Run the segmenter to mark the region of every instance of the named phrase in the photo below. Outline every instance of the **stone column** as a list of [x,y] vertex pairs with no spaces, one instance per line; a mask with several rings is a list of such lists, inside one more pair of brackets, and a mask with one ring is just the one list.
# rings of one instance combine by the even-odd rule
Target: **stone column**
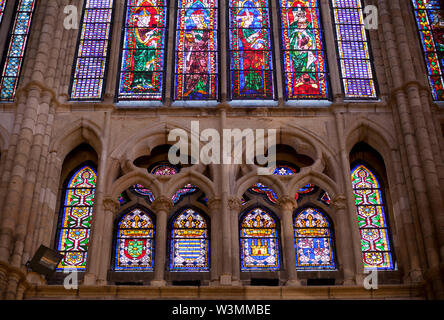
[[293,215],[294,209],[297,208],[297,204],[294,198],[287,196],[283,196],[285,197],[280,198],[278,203],[280,208],[282,220],[281,233],[282,231],[282,243],[284,258],[284,268],[287,272],[287,279],[286,286],[297,286],[301,284],[297,277],[296,264],[296,258],[294,244],[294,238]]
[[338,265],[342,268],[344,275],[344,285],[352,285],[356,284],[354,276],[354,261],[353,248],[350,244],[349,236],[347,230],[348,230],[347,215],[347,199],[345,195],[339,194],[332,200],[332,205],[336,212],[337,219],[336,220],[337,226],[335,234],[335,242],[338,247],[338,255],[336,263]]
[[167,228],[167,223],[168,215],[173,207],[172,200],[164,196],[162,196],[155,200],[152,206],[154,208],[156,215],[155,249],[154,270],[154,278],[151,282],[151,286],[166,286],[165,275],[165,267],[167,250],[166,249],[168,229]]
[[103,201],[104,214],[103,227],[103,231],[101,247],[101,252],[100,261],[97,278],[97,285],[107,285],[107,273],[111,266],[111,253],[113,245],[113,234],[114,230],[113,227],[117,212],[119,208],[119,204],[117,200],[112,198],[107,197]]
[[242,206],[241,201],[236,197],[231,197],[228,201],[229,211],[230,215],[231,239],[231,250],[232,264],[231,262],[232,270],[232,285],[241,285],[240,278],[240,258],[239,235],[239,216]]
[[[223,220],[224,218],[221,213],[221,200],[218,198],[214,198],[208,200],[208,206],[211,212],[211,235],[210,244],[211,246],[210,251],[211,257],[210,262],[211,266],[211,270],[210,274],[211,282],[215,284],[218,282],[222,283],[225,276],[225,271],[224,267],[225,263],[224,259],[230,259],[225,254],[225,249],[226,245],[224,239],[224,224]],[[229,274],[230,279],[229,280],[231,283],[231,274]],[[224,257],[221,261],[220,257]],[[222,230],[222,233],[219,231]]]

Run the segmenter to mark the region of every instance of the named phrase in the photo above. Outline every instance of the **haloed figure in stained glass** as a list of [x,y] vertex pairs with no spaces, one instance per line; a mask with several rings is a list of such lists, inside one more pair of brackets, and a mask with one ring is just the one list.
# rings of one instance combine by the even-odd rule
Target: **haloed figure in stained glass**
[[208,75],[202,75],[208,72],[208,52],[207,54],[210,36],[210,31],[208,30],[209,18],[210,15],[208,11],[200,7],[199,9],[191,10],[187,13],[186,21],[187,29],[191,28],[185,32],[185,41],[184,45],[187,52],[186,59],[186,79],[184,96],[187,96],[192,99],[198,98],[206,95],[208,91],[209,81]]
[[[157,27],[158,13],[158,9],[153,7],[150,1],[144,0],[136,10],[136,14],[134,17],[135,30],[134,35],[135,40],[133,45],[135,49],[140,49],[134,52],[134,71],[135,71],[131,85],[132,88],[137,89],[152,88],[156,85],[153,72],[158,69],[156,65],[156,53],[157,45],[160,40],[161,32]],[[148,71],[151,73],[139,73],[136,71]],[[147,48],[152,50],[142,50]]]
[[290,43],[291,55],[291,59],[293,64],[294,70],[301,72],[293,83],[293,94],[297,95],[300,94],[316,94],[319,92],[319,88],[316,77],[316,58],[312,50],[315,50],[316,41],[311,19],[311,15],[310,11],[303,10],[300,6],[304,5],[302,1],[297,0],[293,4],[293,8],[289,13],[290,29],[290,33],[289,37]]

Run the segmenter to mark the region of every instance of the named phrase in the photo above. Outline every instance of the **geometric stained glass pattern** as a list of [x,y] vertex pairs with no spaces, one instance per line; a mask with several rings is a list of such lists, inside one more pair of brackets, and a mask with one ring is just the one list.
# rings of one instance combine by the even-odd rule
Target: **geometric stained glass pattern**
[[271,18],[269,5],[267,0],[228,0],[229,8],[228,7],[229,22],[229,42],[231,97],[233,100],[238,99],[274,99],[273,81],[274,77],[273,73],[272,34],[270,23]]
[[76,171],[69,179],[66,187],[64,190],[64,200],[57,230],[57,250],[64,256],[58,267],[59,270],[68,269],[75,269],[80,271],[85,269],[89,241],[90,231],[95,194],[96,180],[97,178],[95,170],[86,164]]
[[351,173],[351,177],[357,213],[357,218],[360,232],[364,266],[364,268],[369,269],[391,270],[395,268],[392,253],[388,225],[382,193],[382,189],[377,178],[370,169],[362,164],[357,164]]
[[127,0],[126,4],[125,21],[123,28],[123,45],[119,86],[118,100],[161,100],[162,98],[164,79],[164,62],[167,14],[167,4],[165,0]]
[[0,24],[1,24],[3,17],[7,1],[8,0],[0,0]]
[[115,256],[114,269],[121,271],[148,271],[153,270],[154,244],[154,224],[149,214],[142,209],[136,208],[123,216],[119,222],[117,228],[115,251]]
[[70,89],[70,98],[73,100],[101,100],[105,86],[107,64],[111,37],[114,0],[84,0],[83,14],[74,63],[72,82]]
[[243,215],[240,224],[241,270],[244,271],[272,271],[280,269],[279,237],[275,219],[272,214],[261,208],[254,208]]
[[[2,71],[0,81],[0,101],[13,101],[15,97],[16,92],[27,45],[35,8],[37,0],[20,0],[16,10],[14,23],[8,38],[8,47],[2,62]],[[4,0],[2,4],[4,6],[5,2]]]
[[312,208],[304,208],[294,219],[295,246],[296,254],[296,267],[299,269],[335,269],[333,242],[329,221],[325,215],[316,209]]
[[320,0],[280,0],[281,30],[284,74],[286,93],[288,99],[328,99],[328,75],[323,40],[324,36],[320,16]]
[[444,17],[439,0],[412,0],[419,33],[426,63],[428,76],[433,98],[435,100],[444,100],[444,80],[443,76],[444,62]]
[[201,214],[190,208],[187,208],[182,210],[172,223],[170,245],[170,271],[193,271],[200,272],[209,270],[209,239],[207,221]]
[[371,51],[367,32],[364,25],[364,20],[362,0],[330,0],[331,7],[333,12],[337,52],[338,51],[340,75],[345,97],[348,99],[377,99],[377,93],[375,76],[371,59]]
[[218,46],[217,42],[218,38],[218,13],[217,0],[177,0],[177,7],[176,35],[175,58],[175,72],[174,76],[175,90],[175,100],[218,100]]

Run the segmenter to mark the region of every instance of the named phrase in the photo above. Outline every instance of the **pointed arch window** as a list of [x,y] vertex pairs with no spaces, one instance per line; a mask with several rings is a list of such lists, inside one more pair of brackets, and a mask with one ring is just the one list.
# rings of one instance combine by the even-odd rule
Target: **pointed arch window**
[[117,224],[115,236],[114,270],[121,271],[149,271],[153,270],[154,262],[154,244],[155,226],[152,215],[146,210],[141,208],[134,208],[121,217]]
[[386,207],[384,202],[383,189],[378,178],[369,167],[361,163],[356,165],[352,170],[351,175],[352,184],[357,213],[358,224],[360,231],[364,268],[367,269],[393,270],[395,268],[391,242],[390,237],[389,225],[386,213]]
[[271,212],[262,208],[253,208],[241,216],[240,225],[241,271],[275,271],[280,269],[280,250],[279,233],[277,225],[277,220]]
[[329,99],[328,86],[328,73],[324,42],[324,32],[322,26],[320,7],[320,0],[279,0],[281,21],[281,43],[282,47],[284,79],[287,99]]
[[177,6],[176,36],[175,57],[175,73],[174,77],[175,89],[175,100],[218,100],[219,77],[218,38],[218,0],[177,0]]
[[85,270],[90,236],[90,231],[92,219],[97,177],[95,169],[90,164],[85,164],[76,170],[68,177],[63,190],[63,201],[59,218],[57,233],[57,250],[64,256],[58,267],[59,270],[64,269],[75,269],[81,271]]
[[76,52],[73,65],[73,72],[69,95],[72,100],[101,100],[105,89],[105,85],[111,38],[111,33],[113,16],[114,0],[84,0],[83,12]]
[[271,18],[269,4],[268,0],[229,0],[228,10],[229,22],[229,41],[231,97],[233,100],[240,99],[274,99],[274,68],[272,48],[273,48],[271,26],[270,22]]
[[350,99],[375,99],[378,97],[375,73],[372,60],[369,36],[364,24],[363,5],[363,0],[330,0],[330,3],[333,16],[336,45],[338,55],[340,75],[345,98]]
[[164,86],[164,66],[168,15],[168,9],[167,0],[126,0],[126,7],[122,34],[123,40],[123,44],[120,71],[120,77],[118,89],[118,100],[160,100],[163,98]]
[[[14,101],[27,46],[35,9],[38,0],[20,0],[17,4],[14,16],[14,21],[6,43],[8,44],[2,62],[2,71],[0,81],[0,101]],[[6,1],[3,1],[3,8],[5,8]]]
[[208,221],[202,214],[191,208],[180,209],[170,224],[171,229],[170,236],[170,271],[195,271],[200,272],[209,270],[209,234]]
[[444,18],[440,1],[438,0],[412,0],[414,12],[426,64],[429,82],[434,100],[444,100],[444,80],[443,76],[444,62],[444,41],[443,37],[444,27],[443,28]]
[[326,214],[315,208],[311,207],[304,208],[294,218],[294,222],[296,261],[296,267],[299,269],[335,269],[334,246],[334,241],[331,224]]

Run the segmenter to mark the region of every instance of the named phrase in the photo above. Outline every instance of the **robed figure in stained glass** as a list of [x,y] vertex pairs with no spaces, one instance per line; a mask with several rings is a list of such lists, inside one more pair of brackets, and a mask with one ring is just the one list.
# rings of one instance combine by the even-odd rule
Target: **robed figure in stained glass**
[[185,41],[184,45],[186,53],[186,74],[185,91],[184,96],[191,98],[197,98],[207,95],[209,83],[209,78],[206,74],[208,71],[208,53],[207,53],[210,37],[210,33],[208,27],[209,12],[205,9],[199,8],[200,9],[190,10],[187,12],[186,25],[188,30],[185,33]]
[[291,58],[294,70],[298,72],[297,77],[293,83],[293,94],[297,95],[300,94],[318,94],[319,88],[316,77],[316,58],[312,50],[316,50],[316,41],[312,23],[310,11],[303,10],[300,6],[304,4],[298,0],[293,3],[294,6],[289,13],[290,31],[289,30],[290,49],[296,51],[291,51]]

